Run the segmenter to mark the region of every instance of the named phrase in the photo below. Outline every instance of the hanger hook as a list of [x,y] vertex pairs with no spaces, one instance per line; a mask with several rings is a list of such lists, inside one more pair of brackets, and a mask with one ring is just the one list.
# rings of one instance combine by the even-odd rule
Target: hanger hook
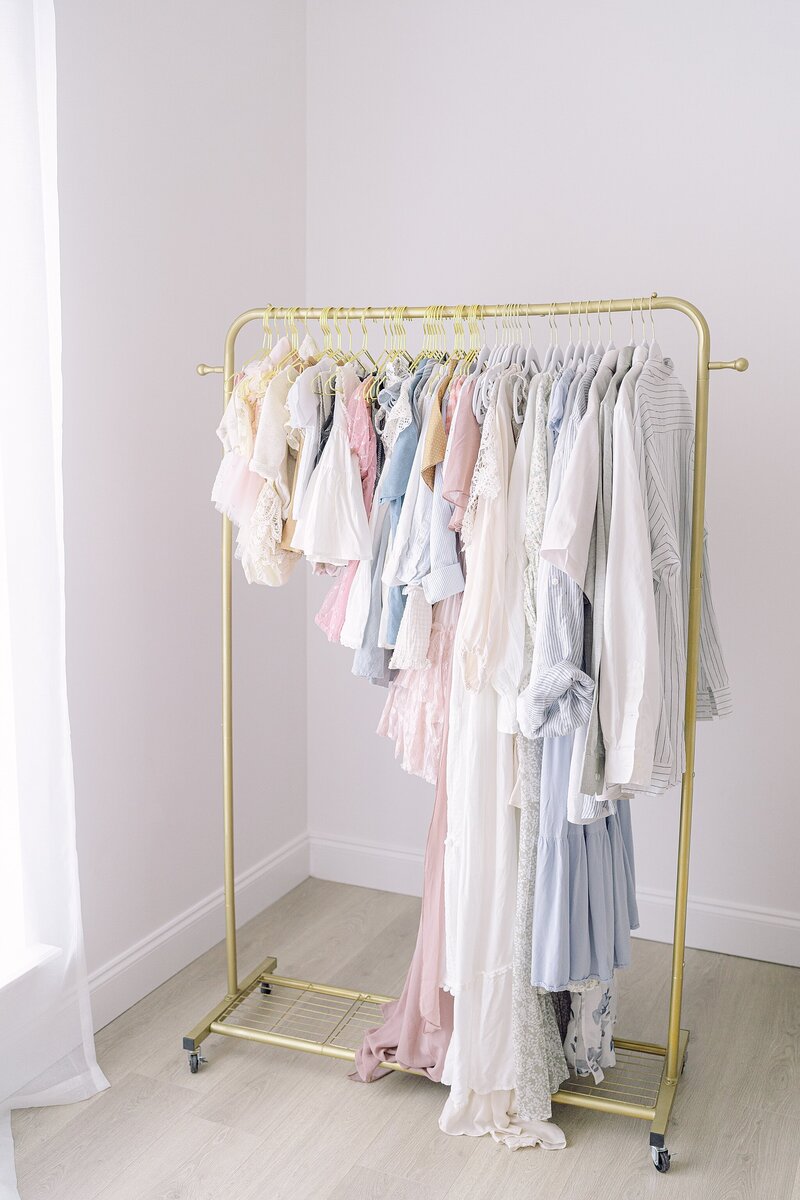
[[651,293],[649,300],[649,317],[652,335],[652,341],[655,342],[656,338],[652,304],[653,299],[657,297],[657,293]]
[[270,322],[271,313],[273,312],[273,305],[267,305],[264,311],[263,322],[264,337],[263,342],[263,347],[268,353],[271,351],[273,343],[273,331]]

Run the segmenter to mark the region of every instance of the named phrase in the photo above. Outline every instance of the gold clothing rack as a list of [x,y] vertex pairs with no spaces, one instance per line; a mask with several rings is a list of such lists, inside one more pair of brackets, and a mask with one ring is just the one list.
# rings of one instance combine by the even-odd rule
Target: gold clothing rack
[[[665,310],[680,312],[692,320],[697,336],[695,435],[685,714],[685,769],[682,780],[669,1011],[666,1046],[615,1038],[618,1063],[598,1085],[572,1075],[553,1096],[552,1101],[650,1121],[650,1147],[654,1165],[662,1173],[670,1167],[665,1137],[690,1034],[681,1025],[689,866],[695,765],[696,706],[701,612],[701,575],[707,459],[709,372],[716,369],[747,370],[748,360],[710,361],[710,330],[701,310],[686,300],[655,295],[645,298],[512,305],[362,308],[260,308],[247,310],[234,320],[226,334],[223,366],[198,365],[198,374],[223,373],[223,408],[227,406],[233,388],[236,340],[243,328],[253,322],[314,320],[327,332],[329,319],[382,321],[392,328],[407,320],[432,322],[567,316],[574,317]],[[182,1040],[194,1073],[205,1060],[199,1050],[209,1034],[214,1033],[351,1061],[367,1029],[381,1022],[379,1006],[392,998],[276,975],[276,958],[268,957],[241,982],[238,976],[234,857],[232,618],[232,526],[223,516],[221,569],[222,583],[222,709],[224,868],[227,966],[227,994]],[[386,1068],[404,1071],[397,1063],[385,1063]]]

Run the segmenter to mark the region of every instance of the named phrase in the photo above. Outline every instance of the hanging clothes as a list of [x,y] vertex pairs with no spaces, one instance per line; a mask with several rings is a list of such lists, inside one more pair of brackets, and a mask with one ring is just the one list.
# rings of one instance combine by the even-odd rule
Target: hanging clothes
[[384,1024],[367,1032],[356,1057],[357,1076],[368,1082],[387,1072],[379,1067],[382,1062],[395,1061],[406,1067],[422,1070],[435,1081],[440,1082],[453,1027],[453,997],[440,986],[444,956],[444,898],[443,875],[447,817],[446,769],[447,756],[449,700],[454,635],[461,602],[460,594],[438,604],[434,625],[440,636],[434,653],[439,665],[430,664],[442,689],[432,709],[443,714],[442,730],[435,730],[428,724],[417,732],[416,746],[421,760],[430,760],[438,750],[434,808],[425,850],[422,911],[414,953],[400,998],[384,1007]]
[[[352,672],[388,689],[377,731],[393,741],[400,766],[436,786],[425,856],[422,912],[415,950],[401,997],[385,1008],[383,1025],[368,1033],[356,1059],[360,1078],[377,1079],[386,1061],[421,1070],[451,1087],[439,1125],[451,1134],[485,1135],[509,1146],[563,1147],[564,1135],[551,1121],[551,1097],[569,1074],[598,1083],[613,1066],[619,971],[630,962],[631,932],[638,925],[631,804],[649,803],[679,780],[684,762],[683,728],[694,437],[692,408],[671,364],[656,344],[551,346],[541,368],[532,347],[506,344],[450,354],[431,348],[412,362],[406,353],[384,356],[376,378],[339,350],[320,357],[312,343],[294,349],[285,338],[238,372],[218,434],[225,452],[213,489],[214,504],[237,524],[236,550],[249,581],[280,586],[304,556],[315,571],[336,577],[316,618],[325,635],[354,651]],[[704,549],[698,711],[701,720],[724,716],[731,706]]]
[[360,471],[356,456],[352,453],[348,431],[347,407],[360,381],[352,363],[336,369],[336,388],[331,431],[318,463],[312,474],[302,501],[293,540],[293,547],[303,553],[309,562],[344,567],[351,559],[358,560],[371,557],[371,545]]
[[[348,436],[351,452],[358,462],[365,512],[369,519],[371,513],[376,480],[377,462],[374,426],[364,398],[371,381],[367,380],[355,386],[347,403],[346,411]],[[360,561],[369,561],[352,559],[327,594],[315,621],[332,642],[340,641],[350,593]]]
[[517,1107],[512,1028],[512,976],[514,912],[516,893],[516,819],[509,801],[514,785],[513,736],[498,731],[498,696],[490,682],[501,644],[491,620],[491,600],[504,585],[508,485],[514,449],[509,394],[502,388],[488,402],[473,482],[476,495],[470,541],[467,547],[467,580],[457,634],[450,716],[450,750],[448,756],[448,835],[445,855],[446,983],[454,996],[454,1029],[442,1079],[452,1087],[439,1122],[444,1132],[473,1135],[488,1134],[508,1145],[563,1146],[564,1138],[558,1127],[543,1121],[521,1119]]
[[235,377],[230,398],[217,431],[224,453],[213,485],[211,498],[216,508],[237,526],[254,507],[262,482],[250,472],[250,462],[254,447],[255,430],[260,402],[275,371],[290,350],[289,340],[283,337],[268,354],[262,354],[247,364]]

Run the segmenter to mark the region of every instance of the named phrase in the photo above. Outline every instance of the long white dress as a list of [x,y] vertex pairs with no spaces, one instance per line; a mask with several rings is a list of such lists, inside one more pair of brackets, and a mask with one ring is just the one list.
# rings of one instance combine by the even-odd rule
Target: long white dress
[[445,855],[446,987],[454,995],[454,1028],[442,1078],[452,1088],[438,1124],[445,1133],[479,1136],[486,1133],[512,1147],[540,1143],[550,1149],[564,1146],[562,1130],[546,1121],[521,1121],[516,1110],[514,1050],[512,1032],[512,979],[517,857],[516,810],[508,804],[514,784],[514,736],[498,731],[498,695],[490,681],[501,647],[489,597],[502,591],[505,573],[508,483],[514,448],[509,389],[488,405],[474,483],[479,495],[467,555],[467,580],[457,634],[452,688],[447,769],[448,827]]

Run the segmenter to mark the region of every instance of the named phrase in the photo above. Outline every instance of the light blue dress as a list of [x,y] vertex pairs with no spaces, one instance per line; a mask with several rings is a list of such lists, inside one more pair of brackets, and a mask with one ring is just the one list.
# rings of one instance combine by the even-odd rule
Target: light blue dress
[[[538,864],[532,928],[531,984],[552,991],[570,990],[612,980],[614,969],[630,964],[630,930],[637,925],[632,837],[627,801],[621,801],[616,813],[585,825],[574,825],[567,820],[567,804],[574,733],[590,719],[595,683],[584,670],[584,595],[582,589],[551,563],[541,561],[537,605],[539,615],[532,676],[520,725],[526,736],[543,737]],[[554,503],[586,406],[590,385],[600,363],[600,355],[590,355],[575,386],[567,368],[553,391],[565,395],[549,416],[555,449],[547,509]]]
[[[394,537],[408,484],[420,434],[419,414],[417,405],[420,391],[430,375],[435,361],[426,359],[419,366],[410,385],[410,398],[414,419],[398,436],[383,476],[378,501],[389,506],[391,536]],[[388,614],[386,640],[391,645],[395,644],[406,601],[403,586],[394,586],[389,589],[387,598]],[[391,407],[398,396],[385,389],[379,394],[378,401],[382,406]]]

